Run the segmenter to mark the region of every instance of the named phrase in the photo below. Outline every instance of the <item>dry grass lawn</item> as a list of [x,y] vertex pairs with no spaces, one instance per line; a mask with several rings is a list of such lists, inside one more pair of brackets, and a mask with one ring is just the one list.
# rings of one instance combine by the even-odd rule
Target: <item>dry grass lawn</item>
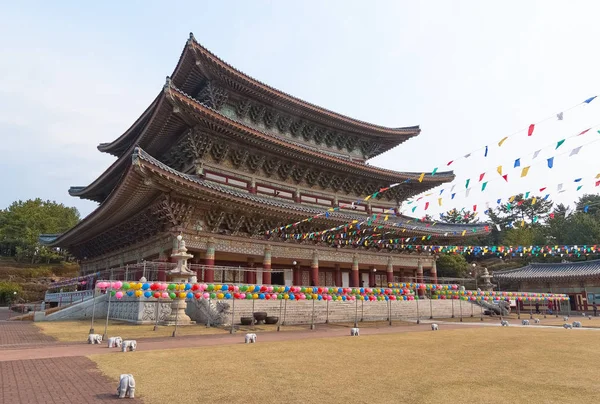
[[180,404],[204,402],[249,403],[435,403],[446,402],[479,403],[571,403],[596,402],[600,394],[596,368],[600,360],[598,345],[599,332],[555,329],[487,327],[446,330],[442,328],[439,332],[418,332],[371,336],[330,338],[184,349],[140,352],[91,356],[102,372],[116,380],[121,373],[132,373],[136,379],[139,393],[146,404],[176,402]]
[[[35,325],[39,327],[44,334],[51,336],[62,342],[85,342],[89,333],[90,325],[90,321],[66,321],[64,322],[36,322]],[[134,339],[153,338],[170,337],[175,328],[174,326],[159,326],[158,330],[154,331],[154,325],[138,325],[116,321],[109,321],[107,332],[110,336],[118,335],[125,339]],[[177,332],[179,336],[198,335],[229,334],[229,327],[214,327],[208,328],[203,325],[193,325],[191,326],[179,326]],[[268,325],[263,324],[255,326],[254,330],[261,332],[276,331],[276,325]],[[95,332],[101,335],[104,331],[104,322],[99,322],[94,324]],[[283,326],[280,331],[289,331],[293,330],[306,329],[306,327],[288,326]],[[243,332],[251,330],[251,326],[239,326],[239,332]]]

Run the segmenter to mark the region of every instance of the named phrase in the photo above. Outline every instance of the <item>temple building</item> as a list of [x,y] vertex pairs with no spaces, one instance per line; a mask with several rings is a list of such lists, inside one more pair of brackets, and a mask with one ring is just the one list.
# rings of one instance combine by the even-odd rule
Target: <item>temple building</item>
[[494,272],[493,278],[501,283],[503,290],[510,288],[520,291],[568,294],[572,311],[591,311],[594,304],[600,304],[600,260],[591,260],[589,261],[554,263],[533,263],[521,268]]
[[[190,35],[175,69],[156,98],[127,131],[112,142],[98,145],[100,151],[114,155],[118,159],[90,185],[70,188],[70,195],[98,202],[98,208],[67,233],[43,238],[49,245],[67,248],[81,263],[82,276],[106,269],[144,261],[168,261],[178,234],[183,236],[195,264],[205,265],[200,278],[204,281],[343,286],[380,285],[412,279],[436,279],[435,257],[425,251],[406,253],[380,243],[349,244],[338,237],[334,243],[300,236],[359,220],[393,209],[394,213],[379,224],[386,239],[416,237],[440,244],[462,237],[466,229],[471,236],[488,233],[487,225],[428,224],[403,215],[399,211],[404,200],[455,178],[452,172],[429,173],[392,171],[367,164],[367,160],[392,149],[420,133],[419,126],[390,128],[359,121],[298,99],[250,77],[224,62],[201,45]],[[259,272],[246,272],[243,279],[237,279],[234,272],[221,271],[216,279],[212,266],[262,268]],[[268,232],[325,212],[332,208],[340,209],[278,232]],[[360,204],[352,204],[391,184],[400,184]],[[156,276],[163,281],[164,272]],[[282,273],[273,269],[289,269]]]

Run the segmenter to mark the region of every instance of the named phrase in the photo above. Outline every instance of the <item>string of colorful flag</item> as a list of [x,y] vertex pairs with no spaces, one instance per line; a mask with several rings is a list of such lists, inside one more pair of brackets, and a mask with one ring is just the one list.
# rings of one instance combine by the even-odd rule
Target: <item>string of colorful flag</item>
[[[556,158],[563,155],[568,154],[569,157],[576,156],[583,147],[594,143],[600,141],[599,137],[575,148],[555,155],[547,159],[532,163],[522,168],[521,157],[514,159],[513,168],[520,168],[521,167],[520,178],[526,177],[529,173],[532,166],[544,164],[550,169],[554,168],[554,163]],[[503,165],[499,165],[495,171],[501,176],[484,181],[487,172],[480,173],[477,184],[481,184],[480,192],[484,192],[487,188],[489,183],[498,180],[509,181],[508,173],[503,172]],[[465,197],[469,197],[470,193],[473,188],[472,186],[471,178],[465,179],[465,189],[454,192],[457,184],[452,184],[449,193],[451,201],[458,195],[465,194]],[[556,150],[564,143],[566,139],[583,135],[592,129],[600,126],[600,123],[568,138],[563,139],[557,142],[554,150]],[[411,205],[435,194],[430,192],[424,195],[413,198],[407,201],[406,205]],[[439,206],[442,206],[442,196],[446,188],[439,190],[437,201]],[[536,159],[545,147],[535,151],[532,156],[532,160]],[[426,210],[431,201],[425,201]],[[412,213],[416,210],[413,206]]]
[[[326,211],[303,219],[299,221],[275,228],[266,231],[265,233],[267,236],[299,225],[303,223],[309,222],[320,217],[328,218],[332,212],[338,211],[341,209],[352,209],[371,199],[375,198],[379,195],[388,190],[401,184],[412,182],[408,179],[400,183],[394,183],[387,187],[382,188],[362,199],[359,199],[349,204],[340,204],[340,206],[330,208]],[[536,126],[555,117],[559,120],[563,120],[564,113],[582,105],[586,105],[592,102],[598,96],[593,96],[563,111],[530,125],[527,130],[528,136],[532,136]],[[503,138],[498,143],[499,148],[510,138],[526,130],[523,129]],[[485,148],[485,156],[487,157],[489,148],[487,146],[478,149],[463,156],[465,159],[469,157],[475,152]],[[417,182],[423,182],[426,173],[421,173]],[[430,175],[433,176],[437,173],[438,167],[432,170]],[[389,215],[394,209],[392,208],[382,213]],[[448,167],[458,159],[454,159],[447,163]],[[582,134],[588,131],[587,130],[581,133]]]
[[[552,120],[563,121],[565,112],[572,110],[577,107],[590,104],[598,96],[593,96],[562,111],[552,115],[537,122],[531,124],[526,128],[521,129],[507,136],[505,136],[497,142],[498,147],[502,147],[504,143],[513,137],[521,133],[526,131],[528,137],[532,137],[537,126],[546,121]],[[483,150],[484,157],[488,156],[490,148],[488,144],[465,154],[450,160],[445,165],[449,167],[461,159],[466,159]],[[434,168],[432,175],[438,170],[438,168]]]

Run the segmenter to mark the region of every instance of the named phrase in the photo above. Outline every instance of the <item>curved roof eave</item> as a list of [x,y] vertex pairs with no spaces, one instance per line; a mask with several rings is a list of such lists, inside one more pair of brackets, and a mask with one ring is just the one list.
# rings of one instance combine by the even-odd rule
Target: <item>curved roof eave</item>
[[357,132],[366,131],[371,135],[386,136],[415,136],[419,134],[420,130],[418,126],[401,127],[393,128],[374,124],[349,117],[308,102],[272,87],[244,73],[221,59],[199,43],[195,38],[191,32],[188,44],[196,49],[199,55],[204,57],[204,60],[214,64],[219,67],[229,75],[238,79],[255,89],[264,94],[278,98],[295,109],[299,108],[308,112],[333,119],[343,124],[352,126]]

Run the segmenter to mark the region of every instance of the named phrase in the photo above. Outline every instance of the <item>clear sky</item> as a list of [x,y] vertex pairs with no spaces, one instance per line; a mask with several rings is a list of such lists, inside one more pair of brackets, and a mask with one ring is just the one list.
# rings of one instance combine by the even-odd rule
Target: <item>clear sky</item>
[[[547,186],[554,199],[570,203],[584,192],[594,192],[600,146],[599,126],[553,151],[553,143],[600,122],[600,99],[565,113],[563,122],[552,119],[537,126],[532,137],[521,131],[498,149],[499,140],[600,93],[600,57],[598,53],[600,1],[585,1],[313,1],[183,1],[25,2],[4,2],[0,7],[0,170],[2,174],[0,209],[15,200],[42,197],[77,207],[84,216],[98,205],[68,196],[68,186],[89,184],[115,160],[95,149],[99,143],[112,141],[124,132],[153,100],[174,68],[190,31],[194,32],[197,40],[224,60],[257,79],[313,103],[359,119],[388,126],[421,125],[422,134],[370,162],[389,169],[415,171],[444,170],[446,162],[489,144],[488,158],[481,151],[452,165],[457,175],[454,201],[449,199],[449,186],[445,187],[443,207],[437,206],[438,188],[430,198],[432,214],[453,207],[464,208]],[[556,156],[553,169],[547,169],[546,158],[588,143],[576,156]],[[500,163],[510,178],[506,184],[495,171]],[[490,181],[484,193],[478,180],[483,171]],[[535,162],[526,178],[520,178],[520,169]],[[577,192],[573,179],[581,177],[583,188]],[[536,160],[531,162],[532,153],[546,145]],[[557,184],[564,183],[565,192],[555,195]],[[521,168],[512,168],[516,158],[521,157]],[[466,178],[473,189],[465,196]],[[424,214],[422,203],[414,215]]]

